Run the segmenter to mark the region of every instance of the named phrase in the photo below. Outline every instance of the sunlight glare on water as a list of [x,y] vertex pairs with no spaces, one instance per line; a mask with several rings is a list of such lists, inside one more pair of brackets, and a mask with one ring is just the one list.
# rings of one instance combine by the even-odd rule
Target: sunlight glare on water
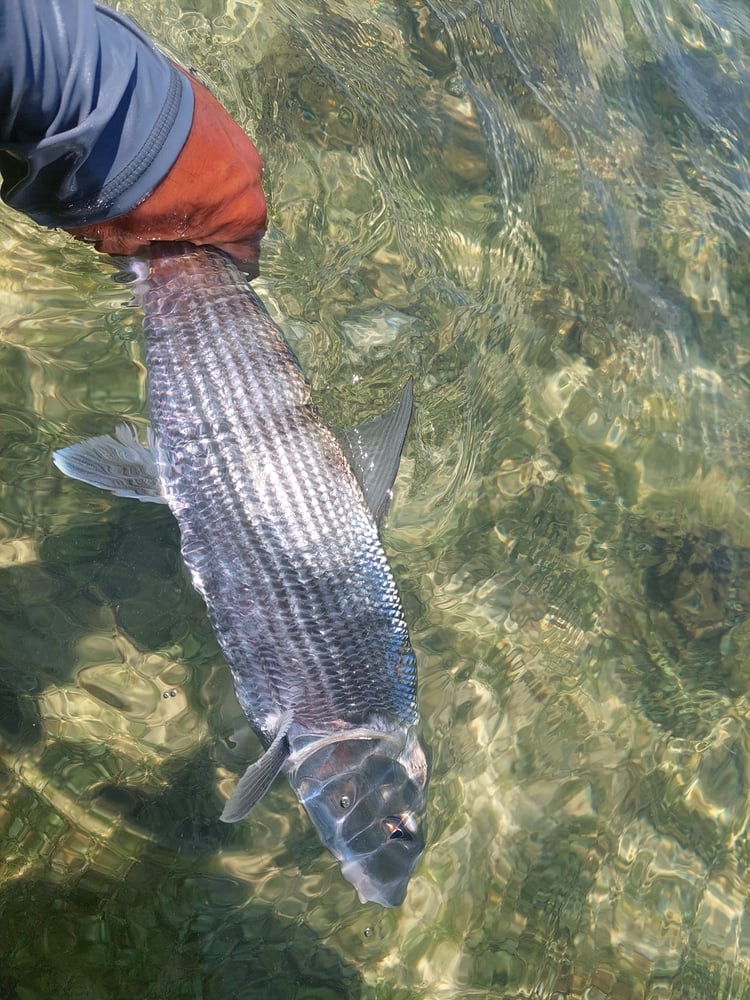
[[280,0],[130,0],[120,3],[174,58],[196,70],[260,146],[271,217],[257,286],[301,360],[326,420],[350,427],[386,407],[409,376],[415,378],[416,410],[384,539],[400,587],[420,668],[420,706],[433,758],[427,851],[400,910],[361,905],[281,781],[247,822],[228,828],[217,818],[241,771],[259,750],[242,717],[215,639],[181,566],[176,528],[168,513],[62,479],[50,462],[53,449],[127,421],[147,423],[139,318],[108,260],[7,210],[0,211],[0,619],[0,996],[4,1000],[420,997],[711,1000],[750,997],[749,753],[750,551],[749,461],[750,15],[742,0],[573,0],[290,3]]

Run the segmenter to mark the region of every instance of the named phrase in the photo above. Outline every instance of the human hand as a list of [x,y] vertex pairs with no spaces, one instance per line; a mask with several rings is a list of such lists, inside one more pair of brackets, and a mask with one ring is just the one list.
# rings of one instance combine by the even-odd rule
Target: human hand
[[124,215],[106,221],[67,230],[76,238],[94,242],[97,250],[111,254],[132,255],[153,242],[184,241],[215,246],[227,252],[246,270],[257,268],[260,240],[265,230],[267,215],[265,199],[261,185],[262,163],[255,146],[208,90],[186,73],[193,89],[195,103],[191,128],[185,143],[170,171],[147,197]]

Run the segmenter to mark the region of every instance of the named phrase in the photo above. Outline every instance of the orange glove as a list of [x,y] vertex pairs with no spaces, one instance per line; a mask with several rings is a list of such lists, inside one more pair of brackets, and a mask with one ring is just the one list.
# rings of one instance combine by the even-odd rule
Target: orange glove
[[247,269],[256,269],[260,243],[267,221],[266,201],[261,186],[262,163],[256,148],[217,100],[199,83],[186,73],[193,89],[195,101],[192,125],[185,143],[169,172],[146,198],[125,214],[110,220],[67,230],[78,239],[93,241],[97,250],[105,253],[130,255],[154,241],[183,241],[216,246],[230,253],[239,264]]

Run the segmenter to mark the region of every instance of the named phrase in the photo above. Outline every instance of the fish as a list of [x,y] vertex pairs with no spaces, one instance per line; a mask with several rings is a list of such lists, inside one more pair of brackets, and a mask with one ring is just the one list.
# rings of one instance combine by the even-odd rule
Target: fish
[[397,587],[380,539],[379,525],[390,500],[413,405],[411,380],[389,409],[350,431],[332,429],[321,419],[299,362],[249,280],[228,255],[217,249],[186,244],[152,244],[148,259],[132,259],[134,300],[142,308],[150,426],[143,443],[130,425],[56,450],[53,463],[66,475],[121,496],[167,505],[178,523],[182,557],[207,612],[232,675],[237,699],[264,752],[241,776],[220,817],[229,824],[245,819],[281,772],[285,773],[321,840],[363,902],[400,906],[425,845],[425,816],[430,763],[420,735],[416,661]]

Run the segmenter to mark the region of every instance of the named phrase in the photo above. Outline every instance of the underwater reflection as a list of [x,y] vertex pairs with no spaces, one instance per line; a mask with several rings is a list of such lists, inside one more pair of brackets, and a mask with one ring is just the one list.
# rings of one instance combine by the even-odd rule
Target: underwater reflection
[[272,215],[258,287],[309,374],[326,421],[348,427],[383,407],[409,375],[416,381],[415,419],[383,538],[404,600],[420,671],[420,708],[434,756],[428,813],[430,841],[404,907],[384,915],[357,904],[284,788],[275,789],[251,825],[227,832],[218,822],[219,803],[255,747],[242,741],[242,717],[201,606],[184,578],[170,521],[58,479],[48,458],[62,438],[108,432],[125,418],[142,424],[145,407],[138,317],[105,262],[2,211],[3,274],[0,283],[0,713],[2,994],[78,996],[307,996],[671,998],[738,998],[748,993],[748,754],[750,611],[750,352],[747,341],[750,15],[740,0],[601,3],[419,2],[255,5],[224,0],[136,0],[121,4],[182,61],[198,67],[262,149]]

